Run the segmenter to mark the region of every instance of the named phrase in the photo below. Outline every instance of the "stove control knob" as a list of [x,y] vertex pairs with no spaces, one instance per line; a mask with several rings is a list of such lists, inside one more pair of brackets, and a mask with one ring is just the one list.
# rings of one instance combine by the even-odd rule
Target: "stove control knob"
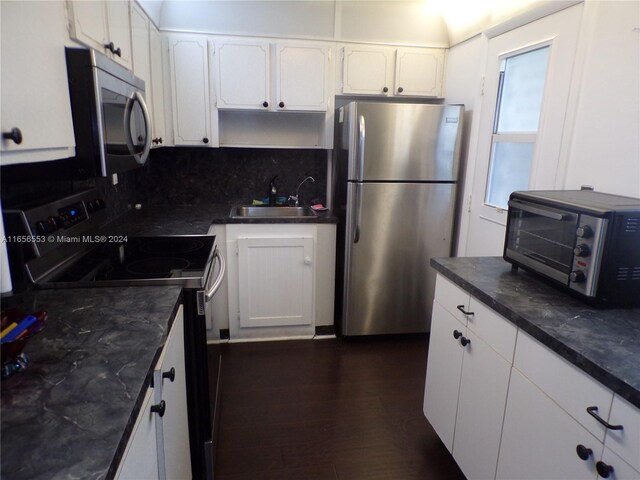
[[36,222],[36,229],[38,233],[42,235],[45,235],[50,232],[48,232],[48,223],[45,221],[40,221]]
[[570,281],[573,283],[581,283],[585,281],[586,279],[585,273],[579,270],[577,270],[570,273]]
[[590,255],[591,253],[589,246],[585,244],[577,244],[573,251],[574,251],[574,255],[577,257],[586,257]]
[[587,239],[593,236],[593,232],[592,228],[588,225],[584,225],[577,228],[576,233],[577,237],[583,238]]
[[106,204],[104,200],[102,199],[96,199],[95,198],[94,203],[96,207],[96,210],[100,210],[106,208]]
[[86,204],[87,211],[90,213],[93,213],[96,209],[96,205],[94,201],[88,201]]

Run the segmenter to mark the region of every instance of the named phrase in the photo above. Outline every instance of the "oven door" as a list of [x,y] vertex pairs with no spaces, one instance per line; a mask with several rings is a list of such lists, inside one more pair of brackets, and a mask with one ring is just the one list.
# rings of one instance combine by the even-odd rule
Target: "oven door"
[[577,223],[579,218],[578,214],[554,208],[544,205],[527,202],[512,198],[509,202],[509,209],[504,257],[507,260],[540,273],[565,285],[569,285],[569,280],[573,265]]
[[100,69],[94,69],[97,76],[96,88],[98,129],[102,146],[101,150],[102,174],[107,175],[135,168],[146,163],[151,144],[151,126],[150,119],[142,92],[131,85],[119,79]]

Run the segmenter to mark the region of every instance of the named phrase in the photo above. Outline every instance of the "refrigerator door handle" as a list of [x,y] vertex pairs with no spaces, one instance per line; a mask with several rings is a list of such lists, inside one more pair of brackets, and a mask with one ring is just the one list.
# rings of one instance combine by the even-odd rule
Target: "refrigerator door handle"
[[364,115],[359,115],[358,136],[358,162],[357,166],[358,170],[356,174],[356,178],[359,182],[363,180],[364,161],[365,149],[365,141],[366,137],[365,120]]
[[355,244],[359,242],[360,236],[360,222],[362,210],[362,183],[355,183],[355,223],[354,236],[353,243]]

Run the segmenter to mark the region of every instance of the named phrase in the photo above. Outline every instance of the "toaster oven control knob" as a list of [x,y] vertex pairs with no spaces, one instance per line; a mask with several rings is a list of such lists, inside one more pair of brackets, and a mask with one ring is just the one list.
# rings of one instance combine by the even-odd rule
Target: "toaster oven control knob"
[[584,238],[589,238],[593,236],[593,232],[592,228],[588,225],[582,225],[584,226],[579,226],[576,231],[576,233],[577,237]]
[[573,283],[581,283],[585,281],[586,277],[583,271],[577,270],[570,273],[570,281]]
[[575,248],[574,249],[574,255],[577,257],[586,257],[590,255],[591,253],[589,246],[585,244],[577,244]]

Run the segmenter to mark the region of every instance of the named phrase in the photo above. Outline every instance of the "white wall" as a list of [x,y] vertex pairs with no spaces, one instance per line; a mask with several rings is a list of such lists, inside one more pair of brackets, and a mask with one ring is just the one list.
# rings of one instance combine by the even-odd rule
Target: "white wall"
[[593,185],[595,190],[640,198],[640,1],[591,1],[586,4],[584,23],[584,69],[579,83],[577,101],[571,114],[574,124],[573,132],[565,139],[567,158],[567,169],[563,184],[567,189],[578,188],[582,185]]
[[[640,2],[587,0],[579,38],[579,49],[574,65],[572,82],[575,86],[566,111],[567,117],[562,142],[559,174],[556,183],[558,188],[576,189],[583,185],[593,185],[599,191],[640,197]],[[467,225],[469,218],[466,205],[469,195],[484,192],[472,192],[472,187],[480,99],[479,78],[483,76],[487,43],[485,35],[481,35],[450,48],[445,84],[447,102],[462,103],[471,108],[471,118],[466,118],[466,159],[471,159],[466,168],[463,204],[458,240],[458,255],[496,254],[492,251],[480,252],[482,246],[471,245],[472,239],[467,239]]]

